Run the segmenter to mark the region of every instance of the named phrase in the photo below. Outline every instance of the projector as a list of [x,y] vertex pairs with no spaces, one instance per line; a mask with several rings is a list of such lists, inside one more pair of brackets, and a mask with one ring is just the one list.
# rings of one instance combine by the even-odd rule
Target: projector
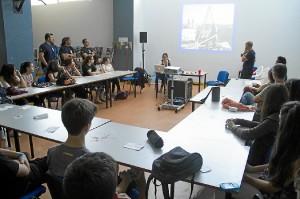
[[177,74],[181,73],[181,67],[170,66],[166,66],[164,70],[165,74],[173,75],[177,75]]

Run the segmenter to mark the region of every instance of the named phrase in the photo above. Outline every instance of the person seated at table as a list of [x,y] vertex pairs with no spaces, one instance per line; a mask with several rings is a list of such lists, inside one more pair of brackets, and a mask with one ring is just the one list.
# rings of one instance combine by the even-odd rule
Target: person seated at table
[[81,47],[80,53],[82,57],[83,60],[85,60],[86,56],[89,55],[93,57],[95,56],[95,53],[93,49],[89,47],[89,42],[87,38],[84,38],[82,41],[83,47]]
[[[74,98],[65,103],[62,108],[61,115],[61,120],[68,132],[68,136],[67,140],[63,143],[53,147],[49,148],[47,154],[47,159],[48,169],[47,173],[60,179],[63,179],[65,171],[68,165],[74,160],[78,157],[90,152],[85,145],[85,137],[91,127],[91,123],[97,111],[97,106],[91,102],[85,99],[78,98]],[[61,197],[62,195],[62,186],[60,190],[51,190],[51,187],[49,192],[56,191],[60,192]]]
[[281,107],[284,103],[288,101],[288,91],[284,84],[273,84],[268,87],[263,105],[262,106],[262,119],[261,123],[242,119],[230,119],[226,120],[226,127],[239,137],[245,140],[254,140],[249,152],[248,160],[247,161],[250,165],[254,166],[259,165],[264,163],[267,156],[267,154],[274,142],[275,136],[278,129],[279,121],[279,112]]
[[[284,84],[286,76],[287,72],[287,68],[286,65],[282,64],[275,64],[272,68],[272,75],[275,82],[276,83]],[[253,102],[257,104],[257,109],[254,114],[253,119],[253,121],[261,121],[261,106],[263,103],[266,92],[266,91],[268,87],[266,87],[258,94],[254,97]]]
[[[24,79],[21,74],[15,67],[13,64],[3,64],[0,74],[0,80],[3,86],[3,87],[7,88],[11,87],[26,88],[27,86],[27,85]],[[18,105],[24,105],[28,103],[28,101],[24,98],[22,99],[14,100],[14,103]]]
[[15,199],[19,198],[23,195],[33,190],[45,182],[45,174],[48,169],[47,164],[46,157],[41,158],[37,158],[33,160],[28,160],[28,158],[25,154],[20,152],[16,152],[0,148],[0,179],[2,179],[1,188],[1,198],[6,198]]
[[[102,73],[102,71],[97,70],[96,66],[94,64],[94,59],[92,56],[88,55],[87,55],[82,65],[83,75],[84,76],[92,76],[97,75]],[[96,92],[96,96],[95,103],[101,103],[101,98],[104,102],[104,84],[102,83],[96,83],[91,85],[92,88],[97,88]]]
[[105,199],[130,198],[120,194],[119,197],[116,191],[117,187],[117,176],[118,166],[115,160],[110,156],[101,152],[92,153],[86,154],[78,158],[71,163],[66,170],[63,185],[65,196],[66,199],[83,199],[87,198],[92,199],[105,198]]
[[[21,73],[23,78],[26,83],[27,87],[31,87],[34,80],[32,73],[34,72],[34,67],[32,62],[27,62],[29,61],[22,63],[20,67],[20,73]],[[29,102],[33,102],[35,106],[42,106],[44,103],[44,96],[42,95],[40,96],[34,96],[26,98],[28,101]]]
[[259,93],[265,88],[276,81],[273,79],[272,70],[271,68],[268,72],[268,78],[269,82],[258,86],[258,88],[256,85],[252,86],[248,86],[244,88],[244,93],[241,98],[239,102],[245,105],[253,105],[254,103],[254,97]]
[[288,79],[285,83],[285,84],[289,91],[289,101],[300,101],[300,79],[294,78],[292,79]]
[[[155,82],[157,88],[158,86],[158,81],[160,78],[161,82],[161,86],[158,92],[161,93],[164,86],[165,85],[166,85],[167,78],[165,74],[158,73],[157,72]],[[163,53],[162,55],[162,59],[160,64],[166,66],[171,66],[171,63],[168,57],[168,54],[167,53]]]
[[[281,198],[296,199],[297,195],[296,191],[294,187],[294,180],[296,180],[297,172],[299,176],[300,168],[300,135],[299,137],[300,127],[299,123],[300,117],[300,101],[292,101],[284,104],[281,109],[280,114],[280,119],[279,126],[274,146],[269,163],[264,165],[260,165],[254,166],[247,165],[244,174],[243,181],[247,183],[260,191],[264,199],[265,198]],[[249,174],[252,173],[261,173],[259,172],[264,172],[259,179],[254,177]],[[243,190],[238,191],[242,192]]]
[[[114,71],[114,69],[111,63],[109,58],[108,57],[104,57],[102,61],[102,64],[101,65],[105,73],[106,72],[110,72]],[[115,86],[117,86],[117,95],[121,90],[120,85],[119,78],[113,78],[112,80],[111,78],[112,86],[112,93],[114,96]]]
[[[71,58],[66,58],[65,61],[66,66],[65,67],[65,71],[68,72],[68,76],[69,74],[72,78],[81,77],[81,73],[79,71],[76,67],[74,60]],[[77,97],[87,99],[88,97],[87,92],[84,88],[83,86],[79,86],[69,89],[70,93],[71,96],[73,91]]]
[[60,65],[59,60],[51,60],[48,64],[46,75],[46,82],[51,82],[56,83],[57,79],[59,78],[59,74],[65,72],[65,71],[64,67]]

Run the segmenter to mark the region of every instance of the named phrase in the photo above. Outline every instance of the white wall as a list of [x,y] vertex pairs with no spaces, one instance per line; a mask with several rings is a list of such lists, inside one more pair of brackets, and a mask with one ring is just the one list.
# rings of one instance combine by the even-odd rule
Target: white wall
[[40,44],[44,42],[44,37],[45,33],[50,32],[54,34],[55,42],[56,45],[60,45],[62,37],[70,36],[72,40],[72,47],[82,46],[81,40],[88,37],[91,47],[97,46],[108,47],[112,47],[113,37],[113,0],[93,0],[91,1],[75,2],[43,5],[39,6],[32,6],[33,41],[35,48],[38,48]]
[[[254,45],[253,47],[256,52],[256,65],[262,65],[272,67],[278,55],[287,57],[288,75],[289,78],[296,77],[300,78],[300,71],[298,68],[298,63],[300,39],[299,40],[300,30],[299,22],[300,16],[298,9],[300,6],[300,0],[291,0],[287,1],[281,0],[254,0],[250,1],[238,0],[206,0],[142,0],[139,11],[135,13],[135,27],[134,31],[135,37],[142,31],[148,32],[148,42],[145,46],[145,63],[148,73],[153,73],[154,70],[153,65],[159,62],[162,52],[168,52],[170,58],[173,66],[180,66],[185,70],[194,70],[201,69],[209,72],[208,79],[214,79],[220,69],[225,69],[229,71],[231,77],[237,77],[238,72],[241,68],[240,54],[244,48],[244,43],[249,40],[253,41]],[[235,3],[236,14],[235,19],[236,27],[233,50],[231,53],[226,53],[188,52],[179,52],[179,38],[181,23],[181,17],[182,5],[189,2],[230,3]],[[141,58],[135,56],[134,63],[135,66],[141,62]],[[141,49],[135,46],[134,55],[138,54]]]

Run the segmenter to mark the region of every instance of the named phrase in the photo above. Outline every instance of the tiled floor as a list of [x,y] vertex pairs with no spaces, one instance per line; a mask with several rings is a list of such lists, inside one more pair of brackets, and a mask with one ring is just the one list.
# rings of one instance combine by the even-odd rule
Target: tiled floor
[[[157,98],[155,98],[155,92],[154,85],[149,86],[147,85],[142,91],[142,93],[137,92],[137,96],[135,99],[133,93],[129,95],[128,99],[124,100],[117,101],[113,101],[113,107],[106,109],[104,104],[98,105],[98,112],[96,116],[98,117],[111,119],[114,122],[141,127],[147,128],[154,129],[167,132],[170,129],[191,113],[191,103],[187,103],[183,110],[176,113],[170,110],[164,110],[158,111],[157,106],[163,102],[164,98],[163,93],[159,93]],[[41,157],[46,155],[47,149],[55,144],[55,143],[38,138],[34,138],[34,148],[36,157]],[[22,151],[30,152],[29,147],[28,136],[22,135],[20,140],[21,146]],[[51,198],[51,197],[48,191],[40,198],[47,199]],[[198,90],[198,85],[193,85],[193,95],[196,95]],[[129,90],[129,85],[125,85],[125,90]],[[124,84],[122,82],[121,86]],[[139,92],[139,87],[137,89]]]

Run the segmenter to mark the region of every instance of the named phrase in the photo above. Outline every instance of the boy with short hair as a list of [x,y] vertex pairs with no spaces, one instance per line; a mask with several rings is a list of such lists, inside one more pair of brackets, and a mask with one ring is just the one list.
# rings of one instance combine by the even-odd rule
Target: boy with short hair
[[104,198],[109,199],[118,198],[116,193],[117,181],[117,164],[115,160],[110,156],[102,152],[92,153],[86,154],[72,162],[68,167],[66,171],[64,181],[63,183],[64,195],[66,199],[83,199],[88,198],[93,199]]
[[69,164],[74,160],[79,157],[89,152],[85,145],[85,136],[88,132],[91,126],[91,122],[97,111],[97,106],[91,102],[85,99],[76,98],[69,101],[63,106],[61,114],[62,121],[64,125],[68,132],[68,137],[65,142],[61,144],[48,149],[47,159],[49,170],[54,176],[63,177],[66,169]]

